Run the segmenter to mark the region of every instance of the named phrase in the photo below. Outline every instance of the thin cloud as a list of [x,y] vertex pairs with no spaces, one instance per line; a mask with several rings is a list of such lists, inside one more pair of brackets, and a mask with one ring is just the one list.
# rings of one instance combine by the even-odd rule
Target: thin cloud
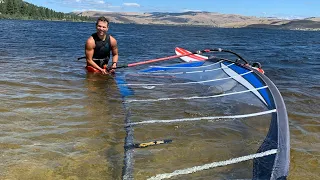
[[144,12],[174,12],[174,8],[170,6],[148,6],[146,7],[134,2],[116,3],[110,3],[110,1],[106,0],[45,0],[49,5],[54,6],[59,6],[61,7],[73,9],[72,11],[80,11],[91,10],[111,12],[129,12],[133,11]]
[[308,17],[306,16],[299,15],[293,14],[277,13],[273,13],[264,12],[260,13],[263,14],[259,17],[270,18],[274,18],[288,20],[299,19],[303,19]]
[[182,12],[202,12],[202,10],[197,10],[187,9],[183,9]]
[[140,4],[136,3],[123,3],[123,6],[136,7],[140,7]]
[[47,2],[51,4],[54,4],[59,5],[64,7],[68,7],[74,9],[73,11],[86,10],[93,10],[93,9],[97,11],[117,11],[121,9],[121,6],[115,6],[110,3],[109,3],[104,0],[48,0]]

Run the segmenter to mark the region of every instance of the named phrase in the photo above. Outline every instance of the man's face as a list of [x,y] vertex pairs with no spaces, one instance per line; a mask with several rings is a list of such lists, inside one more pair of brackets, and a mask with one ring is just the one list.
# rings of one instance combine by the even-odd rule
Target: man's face
[[97,27],[96,25],[98,35],[104,35],[108,30],[108,23],[104,21],[98,21]]

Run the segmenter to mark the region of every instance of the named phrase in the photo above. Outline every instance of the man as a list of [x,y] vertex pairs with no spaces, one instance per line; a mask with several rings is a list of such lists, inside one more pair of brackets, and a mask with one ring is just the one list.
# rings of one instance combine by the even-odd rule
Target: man
[[[114,73],[118,60],[118,50],[117,43],[116,39],[107,33],[109,26],[109,21],[107,18],[103,17],[99,17],[96,23],[96,28],[97,32],[91,35],[86,42],[85,48],[85,52],[87,65],[86,69],[89,71],[98,72],[102,72],[100,73],[105,74]],[[112,53],[112,64],[109,72],[107,68],[110,57],[110,50]]]

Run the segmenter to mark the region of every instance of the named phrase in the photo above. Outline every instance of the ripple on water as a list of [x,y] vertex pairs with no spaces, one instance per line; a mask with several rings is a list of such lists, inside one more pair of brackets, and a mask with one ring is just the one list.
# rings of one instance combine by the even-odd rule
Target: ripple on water
[[[95,31],[93,23],[80,23],[32,21],[0,20],[1,31],[7,36],[0,36],[0,101],[0,178],[8,179],[120,179],[123,165],[123,145],[125,133],[123,127],[125,116],[117,88],[107,76],[96,76],[86,75],[84,69],[85,61],[76,61],[77,57],[83,56],[84,41]],[[111,33],[117,37],[119,44],[120,63],[124,64],[171,55],[177,46],[193,50],[209,48],[220,48],[234,50],[253,62],[260,60],[268,77],[277,85],[285,100],[290,122],[291,144],[291,162],[289,179],[315,179],[319,178],[319,118],[319,44],[319,33],[294,31],[255,29],[232,29],[148,26],[112,24]],[[137,178],[144,179],[157,173],[170,172],[177,169],[225,159],[231,155],[238,155],[232,150],[246,146],[254,150],[260,142],[256,140],[266,133],[265,124],[257,122],[233,121],[215,121],[162,126],[157,125],[147,128],[143,126],[135,128],[135,137],[137,141],[150,140],[161,138],[175,138],[172,144],[165,145],[158,149],[152,148],[136,151]],[[208,179],[218,172],[217,179],[230,179],[234,173],[239,172],[246,175],[250,172],[243,172],[242,163],[193,174],[181,178]],[[190,116],[211,115],[206,109],[200,107],[183,111],[180,116]],[[137,121],[143,119],[142,115],[149,115],[146,119],[154,117],[147,104],[141,104],[141,111],[137,113],[133,120]],[[153,112],[160,114],[165,109],[169,109],[167,113],[175,113],[174,104],[168,103]],[[152,91],[141,96],[153,96]],[[170,117],[170,114],[163,113],[162,117]],[[128,68],[120,70],[128,72],[133,69]],[[179,61],[165,61],[169,64]]]

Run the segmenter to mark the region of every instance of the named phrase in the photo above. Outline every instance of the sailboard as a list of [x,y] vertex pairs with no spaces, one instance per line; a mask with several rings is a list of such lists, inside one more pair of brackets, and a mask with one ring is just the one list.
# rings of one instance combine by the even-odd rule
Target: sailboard
[[[126,114],[125,124],[126,136],[124,143],[124,163],[122,175],[122,179],[197,179],[201,178],[208,179],[284,179],[288,176],[289,168],[290,145],[288,119],[285,105],[282,97],[276,86],[268,77],[247,65],[247,61],[235,52],[218,48],[206,50],[210,53],[216,53],[215,56],[206,56],[198,54],[180,58],[186,62],[176,64],[154,65],[144,69],[122,74],[117,74],[116,79],[118,86],[123,97]],[[218,53],[230,53],[237,56],[237,60],[232,60],[219,57]],[[176,49],[176,53],[180,55],[184,53],[182,48]]]

